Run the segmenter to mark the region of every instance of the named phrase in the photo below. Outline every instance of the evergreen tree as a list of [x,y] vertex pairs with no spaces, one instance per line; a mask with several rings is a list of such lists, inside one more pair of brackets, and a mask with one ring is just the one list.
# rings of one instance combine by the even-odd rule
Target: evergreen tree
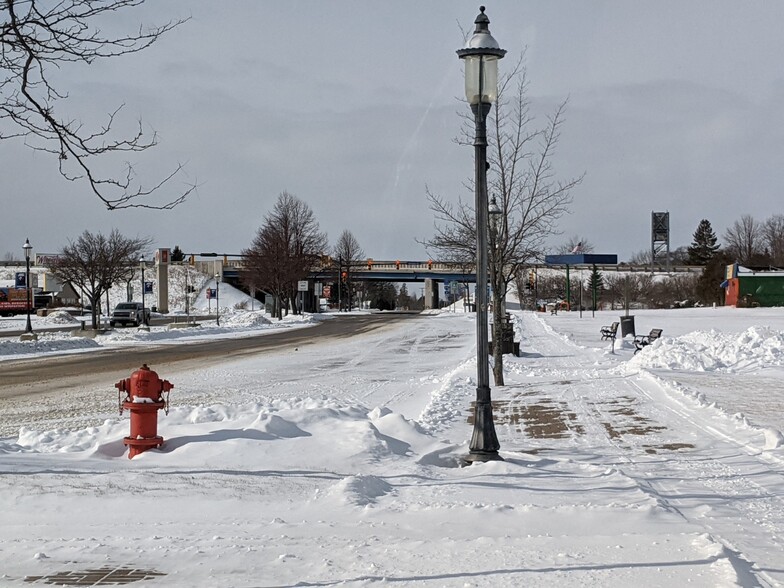
[[[589,295],[591,296],[593,311],[597,310],[596,305],[603,289],[604,289],[604,280],[602,274],[594,264],[589,280]],[[593,293],[596,292],[596,301],[593,301]]]
[[389,282],[372,282],[368,289],[368,294],[371,308],[375,308],[381,310],[394,310],[395,306],[396,290],[393,284]]
[[693,240],[692,245],[688,247],[688,256],[689,264],[706,266],[720,248],[717,242],[717,238],[708,220],[702,219],[693,235]]
[[726,266],[732,262],[732,258],[724,252],[720,251],[709,260],[700,276],[696,285],[696,295],[700,302],[707,305],[715,303],[721,305],[724,303],[724,290],[720,287],[726,276]]
[[407,286],[404,282],[400,287],[397,297],[396,304],[397,302],[397,308],[402,310],[406,310],[410,308],[412,302],[411,297],[408,292]]

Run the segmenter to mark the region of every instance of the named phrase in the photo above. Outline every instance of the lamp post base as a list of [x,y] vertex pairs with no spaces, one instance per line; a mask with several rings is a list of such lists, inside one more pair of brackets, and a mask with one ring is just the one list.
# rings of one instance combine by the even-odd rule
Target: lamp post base
[[497,452],[471,452],[462,458],[462,463],[465,465],[471,465],[478,462],[499,461],[505,461]]
[[469,464],[477,462],[498,461],[504,461],[498,453],[500,446],[495,430],[490,397],[491,392],[489,386],[478,386],[477,391],[477,400],[475,404],[473,423],[474,427],[469,449],[469,454],[463,458],[464,463]]

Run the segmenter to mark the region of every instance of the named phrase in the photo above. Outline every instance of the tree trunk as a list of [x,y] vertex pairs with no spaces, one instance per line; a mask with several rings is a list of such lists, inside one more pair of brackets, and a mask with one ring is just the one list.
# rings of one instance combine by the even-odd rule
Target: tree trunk
[[98,316],[99,308],[100,294],[94,297],[88,297],[91,307],[91,321],[93,330],[98,330]]

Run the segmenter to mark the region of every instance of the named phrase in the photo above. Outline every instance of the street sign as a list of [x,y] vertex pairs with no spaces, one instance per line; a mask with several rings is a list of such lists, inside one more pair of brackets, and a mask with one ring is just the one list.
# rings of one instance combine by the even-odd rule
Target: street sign
[[209,300],[217,297],[217,289],[212,288],[208,288],[206,291],[206,298]]
[[153,288],[154,282],[150,281],[145,281],[144,286],[144,293],[147,294],[152,294],[153,292]]
[[18,289],[26,289],[27,286],[26,281],[26,272],[15,272],[15,287]]
[[307,292],[309,288],[309,285],[308,280],[302,280],[298,281],[298,291],[301,292]]

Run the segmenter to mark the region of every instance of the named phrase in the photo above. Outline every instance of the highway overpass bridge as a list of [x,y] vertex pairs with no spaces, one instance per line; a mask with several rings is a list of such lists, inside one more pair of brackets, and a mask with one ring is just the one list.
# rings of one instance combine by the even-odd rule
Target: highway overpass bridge
[[[313,269],[307,277],[308,289],[304,295],[316,300],[317,283],[325,284],[340,281],[344,276],[352,281],[379,281],[396,283],[407,282],[425,282],[425,305],[429,308],[438,308],[439,283],[475,284],[476,280],[473,266],[432,260],[424,261],[380,260],[368,259],[361,262],[354,261],[350,267],[338,263],[333,259],[325,259],[323,263]],[[526,270],[565,270],[568,276],[570,270],[590,270],[595,267],[603,272],[663,273],[702,272],[703,266],[661,266],[617,264],[615,255],[578,254],[580,255],[548,256],[546,263],[526,264]],[[225,281],[239,285],[239,276],[244,262],[240,255],[201,254],[208,258],[190,261],[199,269],[210,275],[220,274]]]

